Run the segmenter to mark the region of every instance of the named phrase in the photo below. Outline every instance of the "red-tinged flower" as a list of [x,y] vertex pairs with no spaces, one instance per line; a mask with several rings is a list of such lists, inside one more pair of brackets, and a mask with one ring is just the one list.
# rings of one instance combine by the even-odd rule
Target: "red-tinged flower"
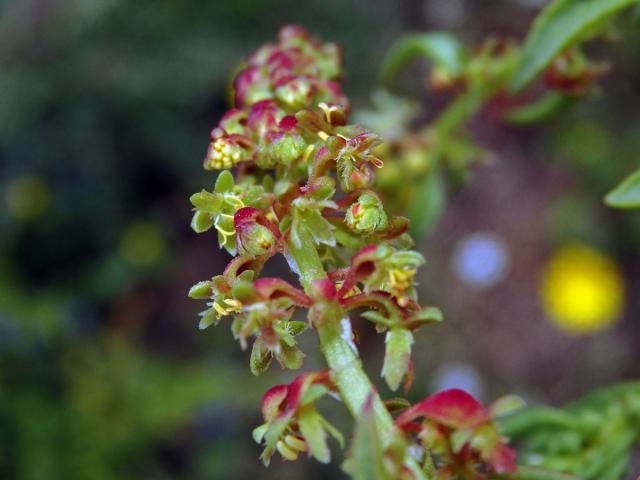
[[473,396],[462,390],[458,389],[451,389],[436,394],[420,402],[407,410],[397,418],[396,423],[402,428],[412,421],[419,417],[424,417],[429,418],[445,426],[453,428],[475,428],[491,419],[489,413]]
[[235,99],[235,104],[237,108],[245,108],[254,103],[262,100],[269,99],[273,97],[271,82],[261,67],[254,65],[250,65],[236,76],[234,83]]
[[516,472],[515,452],[508,448],[492,420],[491,409],[487,409],[471,395],[460,389],[451,389],[436,394],[418,403],[397,417],[396,425],[407,433],[414,433],[425,449],[429,449],[433,455],[440,458],[443,465],[447,465],[455,473],[473,471],[477,473],[476,478],[485,478],[482,468],[478,468],[478,462],[485,464],[484,468],[499,474]]
[[277,164],[288,166],[304,156],[308,146],[298,131],[297,126],[297,119],[293,116],[285,116],[279,122],[276,129],[270,131],[265,135],[263,147],[258,150],[256,157],[256,164],[262,168],[272,168]]
[[315,82],[310,78],[290,76],[280,79],[276,85],[275,91],[275,95],[278,100],[288,108],[292,110],[298,110],[309,107],[316,92]]
[[284,115],[273,100],[263,100],[253,104],[249,112],[247,122],[248,128],[252,131],[256,138],[264,138],[268,133],[277,129],[279,122]]
[[273,251],[276,246],[281,235],[276,226],[266,218],[265,214],[259,209],[252,207],[243,207],[237,211],[234,217],[234,223],[236,234],[236,240],[239,253],[254,257],[265,255]]
[[382,161],[371,151],[382,142],[376,134],[368,132],[363,132],[351,137],[346,137],[341,134],[331,137],[327,141],[327,145],[336,162],[339,181],[341,186],[344,191],[350,191],[367,188],[371,186],[374,179],[374,175],[371,166],[379,168],[383,166]]
[[262,278],[254,281],[254,287],[257,294],[263,301],[268,301],[283,298],[288,298],[295,305],[309,308],[313,303],[312,299],[301,290],[293,286],[284,280],[279,278]]
[[593,62],[588,59],[577,49],[570,49],[558,56],[544,72],[544,80],[547,86],[551,88],[562,92],[569,95],[579,95],[584,94],[593,83],[601,76],[607,72],[609,68],[606,63],[601,63]]
[[265,393],[262,402],[261,407],[265,423],[254,430],[253,435],[256,442],[266,444],[261,458],[267,466],[271,457],[277,449],[286,460],[295,460],[301,452],[308,452],[321,462],[326,463],[330,460],[330,453],[327,443],[327,433],[331,434],[342,445],[342,435],[320,415],[315,408],[314,403],[320,397],[333,391],[334,387],[329,371],[306,373],[295,378],[290,384],[275,386]]

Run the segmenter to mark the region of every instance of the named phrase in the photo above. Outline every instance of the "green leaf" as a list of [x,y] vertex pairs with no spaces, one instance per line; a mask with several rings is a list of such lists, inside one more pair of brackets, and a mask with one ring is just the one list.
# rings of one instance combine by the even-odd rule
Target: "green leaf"
[[333,232],[333,226],[316,210],[309,209],[301,211],[299,215],[300,221],[304,223],[318,245],[323,243],[329,246],[335,246],[336,242]]
[[375,418],[371,404],[371,398],[365,405],[361,414],[357,416],[354,434],[349,453],[349,457],[343,466],[343,469],[352,476],[354,480],[390,480],[391,478],[385,467],[383,459],[383,447],[380,442],[380,437],[377,428]]
[[506,116],[506,120],[511,123],[518,124],[532,124],[547,120],[565,111],[575,104],[578,97],[574,96],[564,95],[553,91],[547,93],[540,98],[528,104],[512,109]]
[[320,415],[313,406],[308,406],[301,409],[298,414],[298,423],[302,434],[309,447],[309,449],[314,458],[322,463],[328,463],[330,460],[330,451],[327,444],[327,440],[322,417]]
[[525,41],[519,65],[511,79],[509,88],[512,93],[516,93],[525,87],[563,50],[580,39],[594,27],[608,19],[611,15],[628,6],[638,3],[638,0],[554,0],[541,13],[534,22]]
[[638,170],[625,179],[605,197],[605,203],[609,206],[616,208],[640,208],[640,170]]
[[433,32],[424,34],[410,34],[402,37],[395,42],[386,55],[381,68],[381,78],[384,83],[389,84],[401,68],[412,59],[419,56],[425,57],[452,77],[458,77],[462,72],[465,59],[463,48],[456,38],[449,34],[442,32]]
[[400,327],[393,327],[387,334],[385,345],[386,345],[382,374],[386,382],[390,389],[395,391],[399,386],[409,367],[411,355],[411,347],[413,343],[413,335],[408,329]]
[[233,176],[229,170],[223,170],[217,177],[214,189],[215,192],[220,193],[229,192],[233,190],[234,184],[234,180]]
[[444,209],[446,198],[446,192],[444,179],[442,174],[438,168],[434,168],[421,180],[417,187],[415,194],[409,207],[409,217],[411,221],[410,232],[413,238],[418,242],[428,233],[440,217]]

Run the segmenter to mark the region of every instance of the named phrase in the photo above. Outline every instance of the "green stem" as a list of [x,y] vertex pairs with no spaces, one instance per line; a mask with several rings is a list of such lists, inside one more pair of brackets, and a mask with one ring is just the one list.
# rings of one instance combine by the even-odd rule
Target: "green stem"
[[[321,318],[316,319],[321,350],[332,373],[341,397],[352,416],[356,419],[361,415],[366,402],[371,397],[376,427],[381,446],[387,444],[391,436],[398,434],[392,417],[363,368],[361,360],[357,352],[343,335],[342,319],[345,318],[345,313],[339,305],[324,305]],[[288,253],[297,268],[301,283],[307,293],[311,293],[311,288],[315,280],[323,279],[327,276],[310,234],[304,229],[300,229],[301,246],[297,246],[292,242],[288,242]],[[428,480],[412,456],[407,455],[407,464],[418,480]]]
[[[322,317],[318,322],[318,331],[321,349],[329,367],[333,371],[337,385],[343,400],[352,415],[356,417],[361,413],[363,407],[369,396],[373,396],[374,413],[377,425],[383,434],[387,434],[393,430],[393,420],[364,370],[359,356],[350,343],[343,336],[343,327],[341,321],[345,316],[344,311],[337,305],[332,308],[324,308]],[[296,246],[293,242],[289,242],[288,251],[297,268],[300,280],[306,292],[309,293],[314,280],[323,279],[327,276],[314,244],[314,240],[306,229],[301,228],[299,234],[301,240],[301,246]]]

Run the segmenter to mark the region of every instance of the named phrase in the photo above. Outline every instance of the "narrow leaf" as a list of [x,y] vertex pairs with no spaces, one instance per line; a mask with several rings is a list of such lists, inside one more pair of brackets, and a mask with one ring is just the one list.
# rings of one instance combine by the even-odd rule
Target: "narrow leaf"
[[381,67],[381,78],[384,83],[390,83],[401,68],[412,59],[420,56],[428,59],[453,77],[461,75],[464,63],[464,53],[461,45],[456,38],[449,34],[441,32],[422,34],[410,34],[402,37],[393,44],[386,56]]
[[615,13],[624,8],[633,4],[637,4],[639,0],[554,0],[544,9],[534,22],[525,41],[522,56],[510,83],[510,92],[516,93],[525,87],[563,50],[580,39],[583,35]]
[[605,197],[605,203],[609,206],[617,208],[640,208],[640,170],[638,170],[625,179]]

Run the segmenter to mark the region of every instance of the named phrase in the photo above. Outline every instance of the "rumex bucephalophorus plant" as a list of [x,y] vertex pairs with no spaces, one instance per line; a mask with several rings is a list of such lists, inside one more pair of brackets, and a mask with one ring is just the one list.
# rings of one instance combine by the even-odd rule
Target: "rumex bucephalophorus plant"
[[[222,274],[195,284],[189,296],[209,301],[199,323],[203,329],[232,316],[231,331],[244,349],[251,344],[250,370],[258,376],[275,360],[284,368],[301,369],[304,356],[295,338],[307,329],[316,332],[328,369],[299,375],[290,384],[274,386],[262,399],[263,424],[254,430],[254,440],[265,446],[261,458],[267,465],[275,452],[292,461],[304,451],[322,462],[330,461],[329,435],[343,445],[342,433],[322,416],[314,403],[321,397],[331,395],[343,403],[355,419],[354,434],[343,469],[357,479],[485,479],[490,478],[587,479],[621,478],[627,468],[629,451],[638,437],[640,387],[633,383],[604,390],[564,410],[523,408],[518,400],[508,396],[485,407],[464,391],[454,389],[438,393],[412,406],[399,398],[384,402],[364,370],[352,337],[351,320],[361,317],[373,323],[377,331],[385,334],[385,356],[381,373],[391,390],[410,387],[413,371],[411,352],[415,329],[443,320],[438,308],[418,305],[414,278],[424,259],[413,247],[407,218],[391,215],[381,200],[390,194],[376,189],[375,173],[384,164],[379,153],[382,138],[365,128],[349,122],[349,104],[341,88],[340,48],[314,40],[303,28],[283,27],[277,43],[265,45],[251,56],[234,80],[234,106],[213,130],[204,168],[221,171],[211,192],[204,190],[191,196],[195,211],[191,227],[198,232],[215,229],[220,246],[234,256]],[[428,149],[434,172],[450,157],[450,146],[463,141],[458,134],[461,126],[486,104],[501,103],[505,120],[518,123],[538,121],[558,112],[584,94],[604,69],[586,59],[577,44],[598,20],[633,2],[584,1],[557,0],[539,16],[524,46],[490,40],[473,56],[464,55],[452,38],[435,33],[408,38],[392,51],[383,69],[389,78],[407,58],[420,52],[435,62],[431,86],[459,92],[448,108],[406,145]],[[300,281],[298,286],[279,278],[259,277],[266,262],[281,254]],[[513,97],[541,73],[548,91],[532,103]],[[417,186],[417,206],[433,202],[433,175],[427,175]],[[523,441],[523,453],[516,464],[516,451],[507,445],[507,435]],[[419,220],[413,235],[421,235],[430,226]],[[570,28],[559,30],[558,25],[570,20]]]

